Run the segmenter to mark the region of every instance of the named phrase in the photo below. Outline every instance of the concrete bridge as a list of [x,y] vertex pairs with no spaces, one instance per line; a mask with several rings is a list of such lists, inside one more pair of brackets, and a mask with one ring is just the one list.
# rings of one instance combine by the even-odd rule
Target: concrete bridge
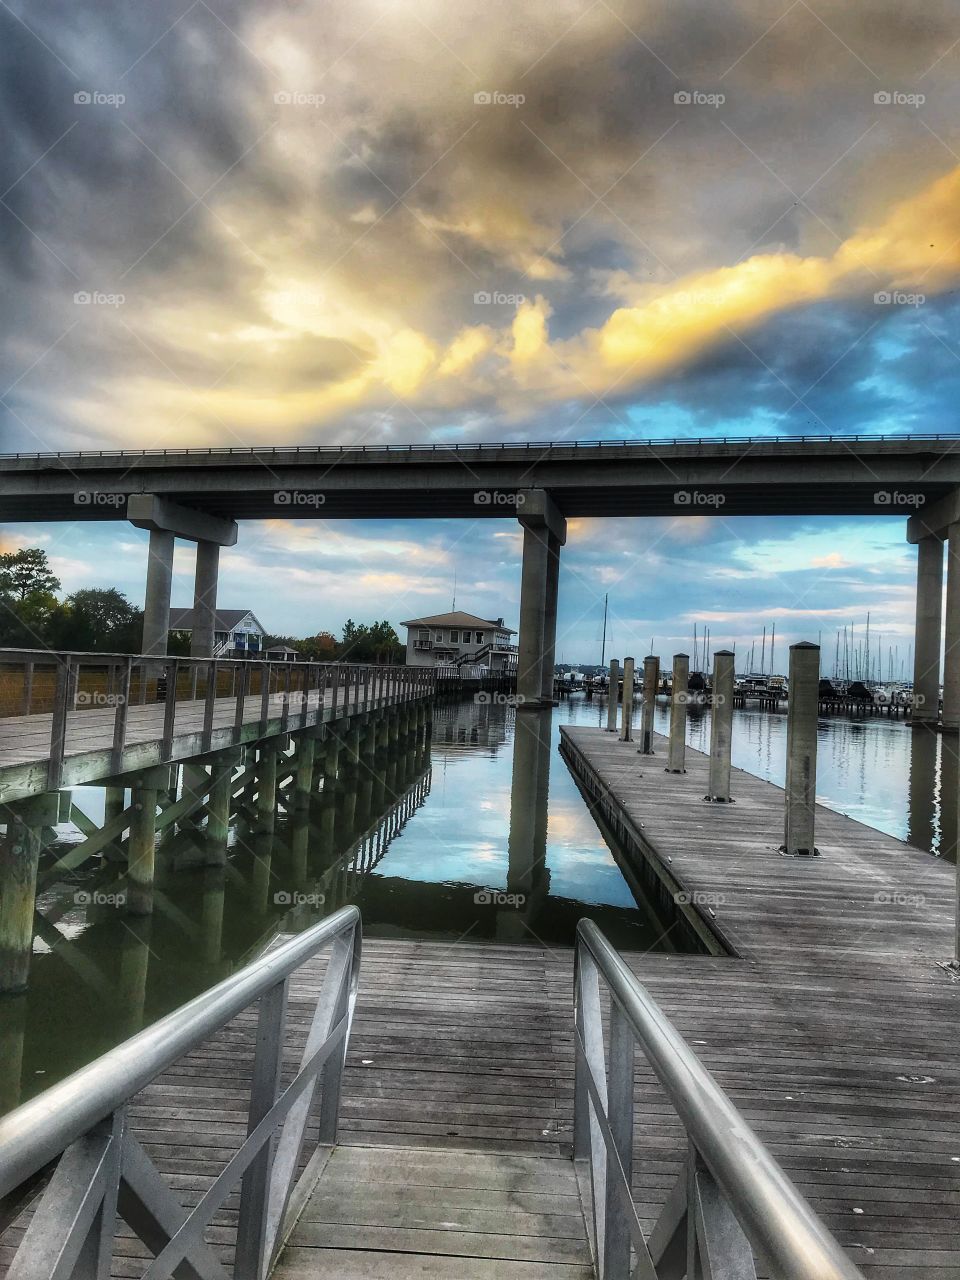
[[193,656],[210,657],[220,548],[237,542],[239,520],[271,518],[516,518],[524,530],[517,692],[525,708],[552,702],[559,562],[569,516],[884,515],[908,520],[908,539],[919,546],[914,686],[916,719],[936,721],[940,678],[943,545],[951,547],[947,589],[943,728],[960,728],[960,436],[930,435],[885,437],[806,437],[409,446],[292,447],[108,451],[0,456],[0,521],[127,520],[150,531],[142,653],[157,656],[166,652],[174,539],[178,537],[197,543]]

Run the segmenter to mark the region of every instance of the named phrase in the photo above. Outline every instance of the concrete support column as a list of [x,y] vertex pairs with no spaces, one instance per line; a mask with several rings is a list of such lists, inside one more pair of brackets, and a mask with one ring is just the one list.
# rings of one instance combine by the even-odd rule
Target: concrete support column
[[815,854],[815,810],[820,649],[814,644],[802,642],[790,647],[785,800],[785,839],[782,851],[790,856]]
[[685,741],[687,714],[689,671],[689,656],[685,654],[677,654],[673,658],[670,727],[670,738],[667,771],[674,773],[685,773]]
[[41,848],[41,825],[30,820],[29,808],[25,806],[22,811],[9,809],[5,813],[7,832],[0,845],[0,994],[24,991],[27,987],[32,951],[37,871]]
[[[714,653],[710,760],[707,800],[719,802],[729,802],[732,798],[730,793],[734,676],[734,655],[731,651],[721,650]],[[816,714],[818,686],[814,687],[814,710]]]
[[132,915],[148,915],[152,913],[155,864],[156,832],[156,814],[158,799],[158,788],[154,779],[150,777],[149,784],[137,782],[132,789],[133,812],[129,837],[129,854],[127,876],[127,912]]
[[944,657],[942,728],[955,733],[960,727],[960,520],[949,525],[946,545],[947,551],[945,648]]
[[544,661],[545,616],[547,599],[548,559],[549,533],[544,527],[524,527],[518,650],[517,694],[518,706],[538,707],[542,696]]
[[220,544],[203,540],[197,542],[194,596],[194,617],[190,649],[191,657],[208,658],[213,656],[215,631],[215,615],[217,599]]
[[556,639],[561,543],[555,535],[549,533],[547,551],[546,585],[543,626],[543,656],[541,677],[541,702],[549,704],[554,703],[554,686],[556,655]]
[[622,741],[628,742],[632,740],[633,699],[634,681],[634,659],[626,656],[623,667],[623,702],[620,737]]
[[644,754],[654,754],[653,741],[655,700],[659,682],[659,658],[655,655],[649,655],[644,658],[643,677],[641,735],[641,749]]
[[915,723],[936,723],[939,717],[940,654],[941,646],[943,578],[943,542],[937,536],[929,536],[919,540],[918,547],[913,692],[914,696],[912,716]]
[[620,675],[619,662],[616,658],[610,661],[609,676],[607,716],[607,732],[617,732],[617,713],[619,694],[619,681]]
[[166,655],[169,627],[170,602],[174,547],[174,535],[167,530],[152,529],[150,533],[147,568],[145,601],[142,636],[142,652],[147,655],[160,657]]

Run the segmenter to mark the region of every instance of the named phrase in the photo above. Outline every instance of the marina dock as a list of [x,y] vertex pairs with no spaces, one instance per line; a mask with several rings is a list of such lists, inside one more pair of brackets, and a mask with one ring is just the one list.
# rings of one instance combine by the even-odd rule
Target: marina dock
[[[706,803],[708,757],[687,748],[685,775],[665,773],[665,739],[658,737],[653,757],[601,729],[563,728],[564,754],[588,796],[624,842],[723,939],[732,956],[628,956],[626,960],[866,1275],[942,1280],[960,1277],[960,1038],[958,974],[952,969],[955,867],[818,804],[816,858],[785,858],[777,851],[783,839],[783,790],[740,770],[733,770],[733,805]],[[639,1204],[657,1205],[682,1155],[651,1083],[639,1103],[635,1195]]]

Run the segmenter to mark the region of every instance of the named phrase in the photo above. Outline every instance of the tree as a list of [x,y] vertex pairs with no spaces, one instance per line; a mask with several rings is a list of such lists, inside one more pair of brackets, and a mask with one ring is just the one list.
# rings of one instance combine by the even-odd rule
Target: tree
[[86,651],[105,652],[138,652],[141,645],[142,613],[117,589],[88,588],[79,590],[70,595],[66,602],[70,631],[65,647]]
[[9,597],[18,604],[23,604],[31,595],[40,594],[51,596],[61,589],[61,583],[50,568],[45,551],[39,548],[21,548],[14,552],[0,553],[0,595]]
[[60,589],[60,582],[50,569],[45,552],[38,548],[21,548],[16,551],[0,554],[0,645],[11,647],[36,648],[45,647],[50,620],[58,606],[55,592]]
[[349,618],[344,625],[337,656],[344,661],[362,663],[400,662],[405,652],[404,648],[391,624],[386,619],[370,625],[356,623]]

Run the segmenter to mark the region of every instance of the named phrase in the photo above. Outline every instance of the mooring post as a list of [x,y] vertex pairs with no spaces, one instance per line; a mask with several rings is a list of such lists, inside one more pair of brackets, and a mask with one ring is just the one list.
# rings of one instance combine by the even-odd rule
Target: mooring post
[[617,732],[617,716],[619,692],[619,662],[616,658],[610,661],[609,675],[607,715],[607,732]]
[[623,667],[623,706],[620,737],[621,741],[628,742],[632,740],[633,697],[634,683],[634,659],[626,656]]
[[[40,857],[42,828],[46,819],[41,806],[30,799],[4,808],[7,828],[6,837],[0,843],[0,993],[14,993],[27,989],[33,941],[37,871]],[[46,797],[35,797],[38,802]]]
[[135,781],[131,790],[133,815],[131,821],[128,848],[126,911],[132,915],[148,915],[152,913],[155,864],[156,834],[156,816],[159,786],[156,770],[150,770]]
[[649,655],[644,658],[643,671],[641,734],[641,749],[644,754],[654,754],[653,742],[655,702],[659,681],[659,656]]
[[785,795],[785,839],[782,851],[789,856],[811,856],[817,853],[815,846],[815,820],[818,705],[820,648],[812,643],[801,642],[790,647]]
[[711,707],[711,738],[709,776],[707,800],[722,802],[730,802],[731,754],[734,680],[734,655],[731,651],[721,650],[714,653]]
[[685,742],[689,679],[689,655],[681,653],[674,655],[672,672],[670,734],[667,771],[674,773],[685,773]]

